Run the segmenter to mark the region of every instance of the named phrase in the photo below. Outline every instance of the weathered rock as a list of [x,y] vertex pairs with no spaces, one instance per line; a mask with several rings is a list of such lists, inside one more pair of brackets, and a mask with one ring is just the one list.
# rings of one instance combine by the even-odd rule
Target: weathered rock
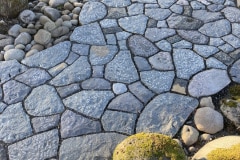
[[164,28],[147,28],[145,33],[145,37],[152,41],[153,42],[159,41],[168,37],[175,35],[176,33],[174,29]]
[[161,8],[168,8],[172,6],[177,0],[171,0],[167,1],[163,0],[158,0],[158,4],[159,4]]
[[68,27],[64,26],[60,26],[51,31],[51,36],[55,38],[57,38],[64,35],[68,34],[70,30],[69,29]]
[[19,19],[24,23],[28,24],[34,22],[34,21],[36,17],[35,13],[33,11],[29,10],[25,10],[21,12],[19,16]]
[[49,5],[54,8],[65,4],[67,0],[49,0]]
[[153,68],[157,69],[158,70],[173,70],[174,68],[171,55],[169,52],[158,52],[160,53],[156,54],[153,56],[149,58],[149,61]]
[[51,33],[43,29],[40,29],[37,33],[36,35],[35,33],[34,40],[34,41],[40,44],[45,45],[49,43],[51,39]]
[[134,59],[134,61],[138,71],[140,72],[141,71],[151,70],[151,67],[147,59],[139,56],[135,56]]
[[240,60],[239,60],[237,61],[233,64],[233,65],[230,70],[230,74],[233,81],[239,83],[240,83]]
[[226,17],[230,22],[240,22],[240,17],[239,19],[240,15],[240,12],[238,8],[232,7],[226,7],[226,8],[222,10],[222,11]]
[[200,103],[200,107],[209,107],[215,109],[215,105],[214,105],[211,97],[209,96],[210,97],[205,97],[201,98]]
[[192,14],[193,17],[201,20],[205,23],[211,22],[222,19],[225,17],[219,12],[209,12],[206,10],[194,10]]
[[119,94],[125,93],[127,90],[127,88],[125,84],[121,83],[114,83],[112,89],[113,87],[113,92],[118,95]]
[[199,134],[199,132],[193,127],[188,125],[184,125],[181,131],[181,137],[185,145],[186,144],[188,146],[189,146],[195,143],[196,142],[197,142]]
[[46,117],[37,117],[33,118],[31,122],[32,122],[34,130],[38,133],[39,132],[45,131],[58,126],[59,121],[60,119],[60,115],[58,115],[60,114]]

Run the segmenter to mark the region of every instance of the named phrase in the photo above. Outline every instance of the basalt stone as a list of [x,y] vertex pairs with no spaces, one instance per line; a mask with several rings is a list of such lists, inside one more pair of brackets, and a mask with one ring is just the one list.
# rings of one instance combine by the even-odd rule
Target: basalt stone
[[155,42],[166,38],[172,36],[176,34],[175,30],[174,29],[162,28],[158,29],[160,28],[147,28],[145,33],[145,37],[149,39],[150,41]]
[[173,93],[165,93],[159,95],[152,100],[148,104],[143,111],[138,120],[137,126],[136,128],[136,132],[160,132],[160,133],[168,135],[172,137],[177,133],[189,116],[198,106],[198,100],[190,97],[177,94]]
[[237,61],[233,64],[233,65],[230,70],[230,74],[233,81],[237,83],[240,83],[240,60],[239,60]]
[[178,34],[184,39],[190,42],[197,44],[208,44],[209,40],[209,37],[206,36],[197,31],[182,30],[178,30]]
[[169,9],[155,8],[151,8],[149,9],[145,9],[145,12],[146,16],[147,16],[154,19],[159,21],[164,20],[171,15],[171,11]]
[[100,118],[110,100],[114,97],[114,94],[110,91],[82,91],[64,99],[63,101],[66,107],[70,108],[88,116],[95,118]]
[[153,55],[159,51],[159,49],[158,48],[154,46],[154,44],[142,36],[138,35],[134,35],[130,37],[128,41],[129,45],[129,47],[131,51],[134,55],[140,55],[138,56],[148,57]]

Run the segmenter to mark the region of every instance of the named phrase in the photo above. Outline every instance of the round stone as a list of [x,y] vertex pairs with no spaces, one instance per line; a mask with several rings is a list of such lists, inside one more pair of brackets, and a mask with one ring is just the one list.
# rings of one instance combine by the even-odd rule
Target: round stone
[[114,83],[113,86],[113,92],[116,94],[121,94],[126,92],[127,90],[127,88],[125,84],[121,83]]
[[20,61],[24,58],[25,54],[25,52],[19,49],[11,49],[7,51],[6,51],[4,55],[4,59],[7,60],[11,60],[15,59],[19,61]]
[[193,127],[188,125],[184,125],[181,132],[181,137],[184,143],[188,146],[189,146],[195,143],[196,142],[197,142],[199,134],[199,132]]
[[38,43],[42,45],[45,45],[49,43],[51,39],[51,33],[50,33],[47,31],[43,29],[40,29],[34,37],[34,40]]

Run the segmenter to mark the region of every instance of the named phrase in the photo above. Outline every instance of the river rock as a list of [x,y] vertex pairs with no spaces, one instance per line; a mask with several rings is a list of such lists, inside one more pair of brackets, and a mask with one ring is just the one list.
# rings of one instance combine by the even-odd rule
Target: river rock
[[195,143],[196,142],[197,142],[199,134],[199,132],[193,127],[188,125],[184,125],[181,132],[181,137],[184,143],[188,146],[189,146]]
[[47,31],[43,29],[40,29],[34,37],[34,40],[38,43],[44,45],[45,45],[49,43],[51,39],[51,33],[50,33]]

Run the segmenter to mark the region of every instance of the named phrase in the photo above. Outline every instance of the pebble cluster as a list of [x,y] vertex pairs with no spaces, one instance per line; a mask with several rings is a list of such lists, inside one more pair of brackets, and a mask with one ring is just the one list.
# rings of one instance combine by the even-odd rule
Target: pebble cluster
[[[53,0],[40,1],[34,8],[40,4],[46,4],[46,7],[40,7],[43,12],[35,23],[30,23],[34,28],[20,28],[31,31],[39,24],[43,26],[31,37],[28,32],[19,32],[13,43],[24,40],[24,38],[18,39],[19,36],[29,37],[29,43],[34,41],[29,51],[26,50],[27,42],[22,49],[16,49],[16,45],[4,45],[4,61],[0,62],[0,96],[0,129],[0,149],[0,157],[7,157],[11,159],[67,159],[71,160],[80,159],[111,159],[112,153],[116,145],[129,135],[141,132],[155,132],[164,134],[174,137],[180,132],[181,138],[189,153],[194,153],[196,149],[193,144],[199,139],[206,141],[210,140],[212,135],[224,129],[223,115],[215,109],[211,96],[216,94],[232,83],[240,83],[240,11],[233,0],[108,0],[89,0],[84,3],[64,0],[56,0],[63,5],[53,5]],[[55,29],[68,27],[71,22],[73,28],[72,34],[69,27],[68,40],[58,41],[63,35],[54,38]],[[73,6],[66,14],[55,17],[53,13],[60,6]],[[0,39],[0,44],[6,43],[10,35]],[[188,122],[189,116],[193,114],[193,122]],[[35,46],[39,46],[40,50],[32,51]],[[73,13],[76,8],[80,9],[78,14]],[[63,34],[62,30],[57,34]],[[59,20],[61,25],[57,25]]]

